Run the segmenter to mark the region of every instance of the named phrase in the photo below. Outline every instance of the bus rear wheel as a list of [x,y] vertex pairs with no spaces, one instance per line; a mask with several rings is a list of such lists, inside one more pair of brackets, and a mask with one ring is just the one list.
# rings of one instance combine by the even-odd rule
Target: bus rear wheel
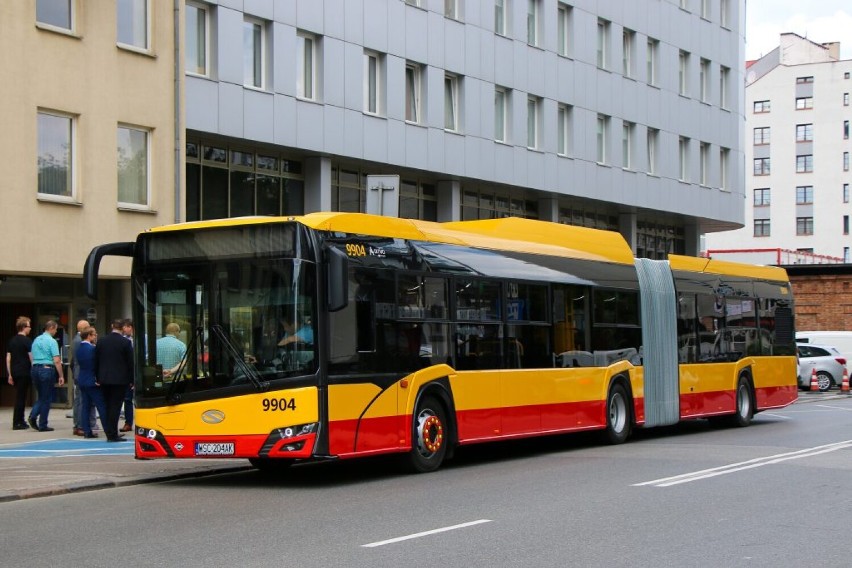
[[614,384],[610,389],[607,399],[606,410],[606,440],[612,444],[620,444],[626,441],[631,431],[632,423],[632,418],[630,400],[623,385],[619,384]]
[[418,473],[422,473],[434,471],[442,464],[447,452],[447,417],[443,406],[435,397],[427,395],[419,399],[412,421],[412,448],[408,455],[408,464],[411,470]]
[[738,381],[737,389],[735,394],[736,398],[736,410],[735,415],[731,418],[730,423],[735,426],[744,427],[749,425],[754,415],[753,401],[751,389],[749,382],[744,376],[741,376]]

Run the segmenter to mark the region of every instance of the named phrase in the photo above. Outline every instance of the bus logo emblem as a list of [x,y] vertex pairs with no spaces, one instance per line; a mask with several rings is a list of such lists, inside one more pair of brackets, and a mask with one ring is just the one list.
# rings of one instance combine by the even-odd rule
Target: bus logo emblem
[[225,418],[224,412],[217,410],[209,410],[204,412],[201,416],[202,421],[208,424],[217,424],[223,422]]

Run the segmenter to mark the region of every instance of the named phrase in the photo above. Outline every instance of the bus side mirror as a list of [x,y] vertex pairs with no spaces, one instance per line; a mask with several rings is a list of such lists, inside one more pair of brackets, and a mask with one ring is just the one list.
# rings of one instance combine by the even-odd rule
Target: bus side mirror
[[84,287],[86,295],[93,300],[97,300],[98,293],[98,276],[101,259],[105,256],[122,256],[133,257],[135,250],[135,242],[119,242],[94,247],[86,259],[83,272],[84,276]]
[[333,312],[338,311],[344,308],[348,305],[348,256],[341,250],[334,247],[327,248],[328,258],[327,272],[328,282],[328,311]]

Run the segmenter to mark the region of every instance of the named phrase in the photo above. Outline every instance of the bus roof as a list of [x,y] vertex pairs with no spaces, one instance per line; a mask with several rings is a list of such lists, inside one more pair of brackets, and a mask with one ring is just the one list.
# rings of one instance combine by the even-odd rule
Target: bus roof
[[316,230],[460,245],[483,249],[520,252],[633,265],[634,258],[631,249],[619,233],[614,232],[514,217],[497,219],[441,223],[357,213],[320,212],[292,217],[276,217],[260,216],[232,218],[176,224],[151,229],[147,232],[158,232],[294,221]]
[[675,270],[732,276],[737,276],[779,282],[789,282],[786,271],[781,267],[752,265],[728,261],[669,254],[668,258],[671,268]]

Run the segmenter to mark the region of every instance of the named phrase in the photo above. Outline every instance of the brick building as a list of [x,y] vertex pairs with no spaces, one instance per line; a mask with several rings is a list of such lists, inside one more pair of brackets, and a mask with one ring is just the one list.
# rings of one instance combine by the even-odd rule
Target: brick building
[[792,265],[784,266],[788,273],[792,285],[796,303],[796,329],[802,331],[852,331],[852,264],[811,264],[809,265]]

